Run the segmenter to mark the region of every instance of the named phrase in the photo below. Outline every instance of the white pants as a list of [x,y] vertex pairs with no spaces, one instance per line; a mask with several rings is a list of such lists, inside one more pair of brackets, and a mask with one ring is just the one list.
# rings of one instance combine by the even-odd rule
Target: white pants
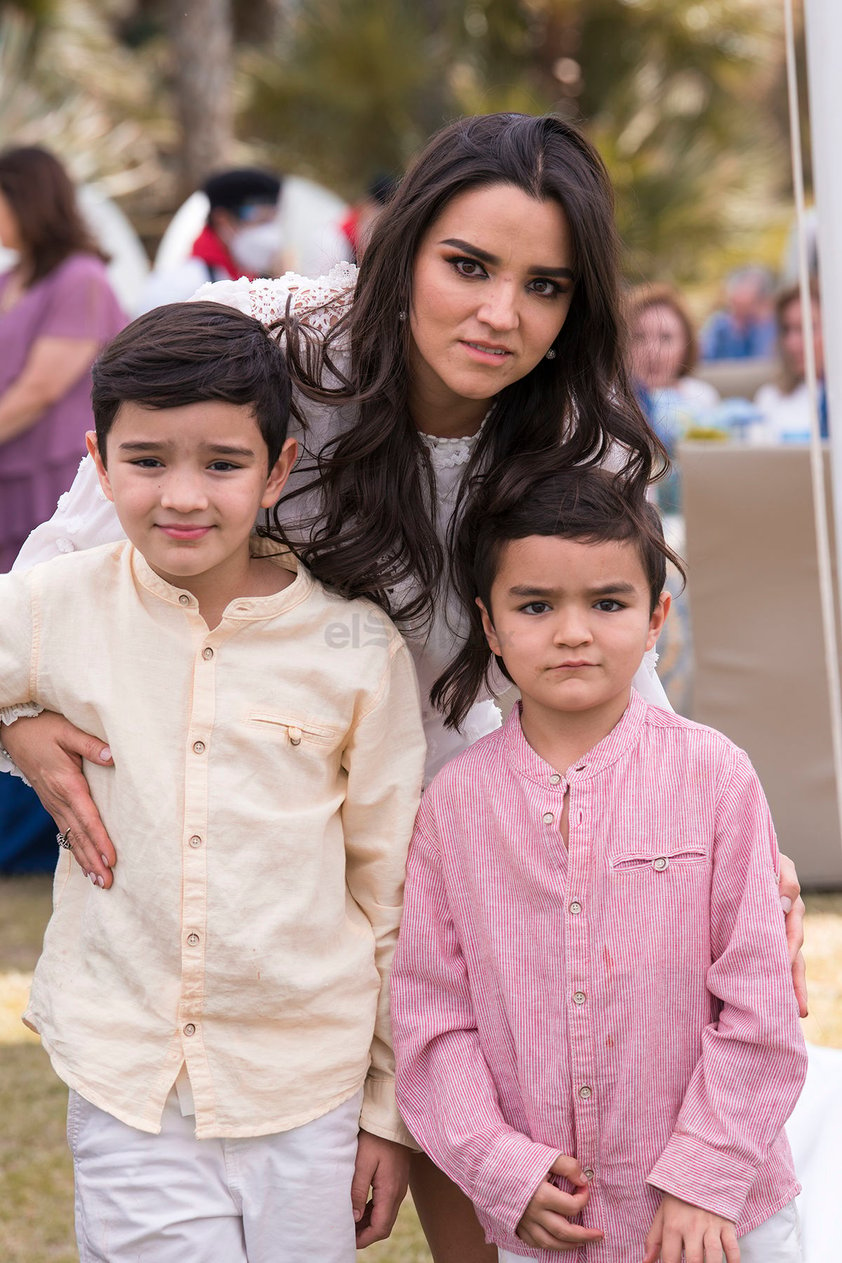
[[286,1132],[256,1138],[196,1140],[193,1117],[182,1117],[175,1092],[171,1092],[157,1136],[127,1126],[71,1091],[68,1109],[68,1142],[74,1159],[76,1224],[80,1263],[355,1263],[355,1230],[350,1193],[356,1153],[361,1093],[321,1118]]
[[[791,1202],[776,1214],[753,1230],[738,1239],[741,1263],[803,1263],[798,1217],[795,1202]],[[501,1250],[499,1254],[500,1263],[523,1263],[524,1256]],[[563,1252],[558,1259],[565,1258]]]

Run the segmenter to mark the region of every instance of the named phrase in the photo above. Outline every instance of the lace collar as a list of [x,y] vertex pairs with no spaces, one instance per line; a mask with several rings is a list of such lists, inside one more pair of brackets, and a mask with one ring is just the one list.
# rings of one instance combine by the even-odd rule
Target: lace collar
[[428,449],[434,468],[453,468],[466,464],[470,459],[474,448],[492,412],[491,407],[484,417],[479,428],[475,434],[467,436],[447,437],[431,435],[419,430],[419,435]]

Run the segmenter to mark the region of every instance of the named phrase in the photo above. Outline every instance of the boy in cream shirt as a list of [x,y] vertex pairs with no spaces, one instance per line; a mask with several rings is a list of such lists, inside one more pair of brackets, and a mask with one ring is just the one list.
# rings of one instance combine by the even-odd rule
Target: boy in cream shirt
[[375,606],[331,595],[275,541],[252,532],[258,511],[275,503],[296,457],[296,441],[286,438],[290,394],[282,352],[257,321],[212,302],[161,307],[136,321],[106,348],[94,369],[95,436],[88,436],[104,494],[113,501],[128,539],[0,578],[0,706],[30,698],[96,733],[114,753],[114,768],[86,766],[95,800],[120,855],[111,890],[101,890],[62,849],[56,874],[54,906],[25,1019],[38,1033],[70,1095],[68,1132],[76,1173],[77,1232],[81,1260],[248,1263],[304,1258],[351,1263],[357,1247],[388,1234],[405,1187],[407,1138],[395,1108],[386,982],[400,917],[405,852],[420,791],[424,749],[414,669],[399,633]]

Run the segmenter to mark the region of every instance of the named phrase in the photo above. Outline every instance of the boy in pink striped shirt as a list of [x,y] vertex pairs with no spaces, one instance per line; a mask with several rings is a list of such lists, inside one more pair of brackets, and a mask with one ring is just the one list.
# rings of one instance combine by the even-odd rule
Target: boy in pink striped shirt
[[569,470],[545,455],[515,462],[489,483],[461,533],[456,579],[477,610],[466,646],[437,687],[452,722],[459,723],[495,661],[523,698],[501,730],[479,741],[445,767],[424,795],[410,851],[403,923],[392,979],[399,1101],[405,1121],[423,1148],[468,1193],[504,1262],[524,1255],[549,1261],[559,1254],[594,1263],[792,1263],[801,1258],[794,1199],[799,1189],[783,1127],[803,1083],[807,1063],[791,981],[777,881],[778,851],[765,797],[746,755],[719,733],[644,702],[630,685],[643,653],[653,649],[670,602],[663,589],[669,551],[651,505],[631,502],[611,474],[593,469]]

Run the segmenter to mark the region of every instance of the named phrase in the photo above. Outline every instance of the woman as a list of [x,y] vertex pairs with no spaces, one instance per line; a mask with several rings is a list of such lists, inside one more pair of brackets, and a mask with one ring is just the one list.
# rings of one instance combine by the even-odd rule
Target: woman
[[[598,155],[574,129],[553,118],[494,114],[456,122],[432,139],[377,222],[360,270],[340,268],[318,282],[288,276],[277,281],[222,283],[199,293],[233,303],[268,323],[283,322],[307,451],[292,494],[275,513],[310,568],[344,592],[372,594],[397,620],[407,636],[418,670],[430,747],[429,774],[466,743],[499,723],[499,714],[489,701],[472,709],[460,734],[447,733],[428,692],[461,642],[464,619],[448,575],[449,535],[476,475],[519,452],[561,445],[571,463],[621,461],[632,493],[642,493],[663,450],[642,419],[626,378],[620,353],[616,239],[610,183]],[[4,740],[51,808],[60,828],[71,828],[79,862],[107,885],[114,853],[78,772],[80,757],[101,761],[103,745],[52,715],[4,727]],[[411,1182],[415,1201],[437,1263],[494,1263],[467,1200],[426,1159],[418,1157]],[[29,551],[30,562],[63,547],[114,539],[119,532],[108,507],[95,499],[91,470],[84,468],[61,517],[42,528]]]
[[[707,383],[690,375],[698,362],[698,344],[693,324],[687,311],[676,292],[664,283],[639,286],[627,295],[626,304],[630,351],[630,365],[644,413],[673,460],[678,441],[693,424],[707,424],[710,414],[720,401],[717,391]],[[656,498],[664,513],[680,512],[680,487],[677,469],[673,469],[668,477],[656,486]]]
[[[60,494],[69,488],[85,450],[85,432],[91,424],[89,368],[98,351],[126,322],[107,280],[102,256],[77,211],[74,189],[62,166],[50,153],[38,148],[15,148],[0,153],[0,244],[18,255],[15,264],[0,276],[0,571],[8,570],[31,529],[52,512]],[[28,787],[4,777],[0,787],[0,868],[6,872],[49,867],[51,861],[52,823]]]
[[[785,289],[777,298],[775,306],[781,372],[778,383],[768,383],[759,389],[754,401],[762,419],[752,427],[752,442],[807,442],[810,434],[810,401],[805,378],[805,345],[800,288],[796,285]],[[824,438],[828,438],[828,432],[820,303],[818,289],[815,282],[811,285],[811,307],[816,373],[818,382],[820,434]]]
[[102,255],[79,215],[72,184],[60,163],[47,151],[33,147],[7,150],[0,155],[0,242],[19,256],[13,267],[0,277],[0,571],[8,570],[31,529],[53,512],[58,496],[70,486],[85,449],[85,431],[91,426],[89,369],[100,347],[120,330],[126,321],[108,281]]

